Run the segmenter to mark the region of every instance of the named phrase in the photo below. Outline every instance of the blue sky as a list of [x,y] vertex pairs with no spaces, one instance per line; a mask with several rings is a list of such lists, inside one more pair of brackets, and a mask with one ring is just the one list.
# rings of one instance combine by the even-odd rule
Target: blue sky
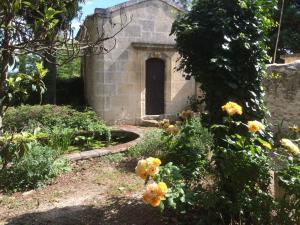
[[77,20],[79,19],[74,19],[72,25],[75,29],[75,33],[77,33],[79,26],[84,20],[87,15],[90,15],[94,13],[94,9],[97,8],[105,8],[121,3],[126,2],[126,0],[86,0],[86,3],[82,5],[82,13],[83,13],[80,21]]

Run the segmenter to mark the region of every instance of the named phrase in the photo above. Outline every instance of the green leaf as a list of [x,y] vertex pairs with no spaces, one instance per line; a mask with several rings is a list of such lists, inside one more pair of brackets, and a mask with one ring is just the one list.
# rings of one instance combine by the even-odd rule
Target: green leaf
[[168,198],[168,201],[167,199],[168,204],[171,208],[176,209],[176,204],[173,199],[174,198]]
[[163,212],[165,207],[164,208],[164,203],[161,201],[159,205],[159,208],[160,212]]
[[270,150],[272,149],[272,147],[270,143],[266,141],[262,140],[264,139],[258,138],[256,139],[265,147]]
[[41,61],[40,63],[36,63],[36,67],[39,74],[41,78],[44,78],[48,72],[48,70],[43,67],[43,63]]

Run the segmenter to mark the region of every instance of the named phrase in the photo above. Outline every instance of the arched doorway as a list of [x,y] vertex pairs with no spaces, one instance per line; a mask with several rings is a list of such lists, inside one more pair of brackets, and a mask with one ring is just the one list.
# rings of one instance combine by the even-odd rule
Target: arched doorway
[[159,115],[164,114],[165,102],[164,96],[165,90],[165,64],[163,60],[156,58],[151,58],[146,61],[146,115]]

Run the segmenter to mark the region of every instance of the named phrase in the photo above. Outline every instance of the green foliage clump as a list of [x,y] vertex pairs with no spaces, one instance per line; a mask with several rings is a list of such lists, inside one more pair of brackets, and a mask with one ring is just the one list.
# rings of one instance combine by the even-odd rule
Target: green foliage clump
[[277,181],[282,193],[278,200],[277,207],[278,216],[275,219],[277,224],[300,224],[300,205],[299,201],[300,197],[300,159],[298,155],[298,157],[292,158],[287,157],[284,161],[284,165],[276,174],[278,179]]
[[190,11],[182,15],[174,22],[172,33],[176,35],[177,49],[181,56],[181,63],[179,68],[187,74],[187,78],[193,76],[196,80],[202,84],[202,89],[205,93],[205,104],[209,114],[207,119],[209,124],[220,123],[222,119],[222,112],[220,112],[219,107],[229,101],[234,101],[243,106],[245,112],[241,118],[244,122],[250,119],[264,119],[266,110],[263,99],[263,90],[261,82],[265,72],[265,64],[270,59],[267,54],[267,39],[269,28],[274,25],[271,19],[271,12],[274,10],[276,1],[265,1],[239,0],[229,1],[217,0],[213,1],[209,0],[200,0],[194,2]]
[[168,162],[172,162],[179,167],[186,181],[196,178],[201,175],[207,165],[208,161],[208,157],[212,148],[213,144],[213,135],[208,129],[203,127],[201,123],[201,119],[198,117],[194,117],[185,121],[184,121],[177,136],[171,136],[165,133],[164,140],[166,146],[166,150],[165,157]]
[[19,134],[10,134],[6,133],[1,136],[0,137],[0,166],[2,163],[2,168],[7,168],[7,167],[14,159],[18,159],[22,157],[24,155],[28,148],[28,144],[32,142],[35,142],[36,140],[35,136],[29,133],[23,132]]
[[[67,80],[69,79],[76,78],[80,77],[80,58],[78,57],[76,57],[67,64],[63,64],[59,66],[58,66],[57,70],[59,79]],[[64,54],[59,54],[58,57],[58,61],[59,63],[63,63],[64,62],[64,58],[61,56]],[[66,52],[65,54],[67,54]]]
[[60,153],[62,154],[67,151],[72,142],[74,135],[74,130],[73,130],[69,128],[54,127],[50,132],[49,130],[49,135],[46,136],[50,137],[48,144],[50,147],[56,150]]
[[56,127],[62,128],[71,129],[75,132],[80,132],[85,131],[92,132],[96,132],[108,141],[110,138],[110,131],[108,127],[99,119],[95,112],[91,110],[86,110],[81,112],[74,109],[68,106],[64,106],[44,105],[42,106],[38,105],[32,106],[24,105],[22,106],[13,108],[9,108],[3,120],[3,126],[6,131],[19,132],[24,131],[33,132],[38,126],[43,132],[50,130],[50,131]]
[[[164,201],[159,204],[161,209],[168,207],[174,209],[182,223],[207,225],[212,224],[223,224],[227,225],[238,224],[268,225],[275,224],[298,224],[300,220],[299,190],[300,180],[300,149],[287,139],[280,141],[286,145],[287,150],[280,148],[273,149],[271,144],[261,138],[265,131],[265,126],[257,121],[250,121],[246,124],[235,120],[232,115],[225,118],[222,124],[212,126],[210,130],[217,130],[223,134],[222,138],[213,136],[210,131],[202,127],[200,118],[192,118],[184,121],[177,134],[164,132],[166,154],[163,160],[165,164],[159,168],[159,173],[152,178],[157,182],[166,182],[168,190]],[[283,190],[282,196],[273,198],[270,191],[272,180],[271,171],[274,171],[276,179],[274,180],[276,191],[278,186]],[[232,133],[232,127],[241,132]]]
[[51,148],[46,146],[42,146],[35,143],[28,144],[28,149],[21,158],[15,157],[12,160],[11,165],[6,168],[0,169],[0,183],[1,188],[7,191],[13,191],[11,192],[28,190],[40,187],[52,179],[69,169],[68,162],[64,159],[58,158],[59,156],[56,151]]
[[162,139],[162,134],[164,133],[160,130],[156,129],[147,132],[139,143],[129,148],[128,152],[128,156],[137,158],[141,157],[156,156],[162,156],[162,148],[164,147],[164,143]]

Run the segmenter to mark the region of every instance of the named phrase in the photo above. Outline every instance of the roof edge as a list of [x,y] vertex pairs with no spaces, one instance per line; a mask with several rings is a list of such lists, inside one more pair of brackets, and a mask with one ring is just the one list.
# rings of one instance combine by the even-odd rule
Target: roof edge
[[[138,4],[149,1],[150,0],[130,0],[123,3],[118,4],[111,7],[105,8],[107,9],[99,8],[95,8],[95,14],[102,13],[105,11],[108,12],[114,12],[120,10],[120,9],[130,7],[135,5]],[[180,11],[184,12],[187,10],[185,9],[173,1],[171,0],[158,0],[165,3],[175,8]]]

